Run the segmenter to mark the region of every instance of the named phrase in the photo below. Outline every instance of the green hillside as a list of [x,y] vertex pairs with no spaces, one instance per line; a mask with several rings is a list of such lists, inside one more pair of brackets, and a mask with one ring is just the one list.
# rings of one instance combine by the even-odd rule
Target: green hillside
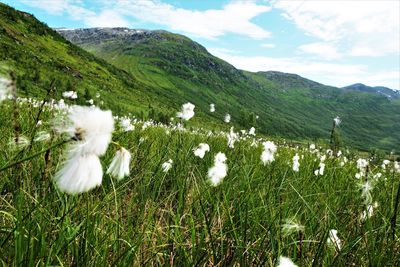
[[208,103],[215,102],[221,111],[231,113],[236,121],[246,125],[243,114],[257,114],[260,118],[257,122],[258,128],[270,135],[276,135],[294,139],[312,138],[310,139],[327,138],[333,117],[338,116],[343,117],[342,136],[346,144],[350,144],[359,148],[383,148],[389,150],[400,146],[400,101],[391,101],[384,96],[351,91],[323,85],[296,75],[277,72],[265,72],[253,73],[241,71],[208,53],[205,48],[183,36],[162,31],[140,31],[121,28],[107,29],[97,29],[84,29],[60,32],[68,39],[110,63],[131,73],[140,81],[149,85],[156,85],[157,89],[165,93],[165,97],[170,98],[173,104],[176,99],[185,98],[204,108]]
[[[252,73],[239,70],[224,61],[209,54],[205,48],[186,37],[163,31],[140,31],[121,28],[111,29],[84,29],[77,31],[63,30],[59,32],[76,45],[72,44],[56,32],[37,20],[31,15],[17,11],[0,3],[0,61],[2,65],[15,71],[18,77],[18,86],[21,95],[39,97],[43,96],[52,80],[56,80],[56,98],[60,98],[63,91],[76,90],[80,96],[78,100],[82,103],[100,93],[105,108],[111,108],[115,113],[126,114],[130,112],[134,115],[164,120],[175,114],[181,104],[190,101],[196,105],[196,115],[190,125],[221,127],[223,117],[225,113],[231,113],[233,124],[239,128],[250,128],[255,122],[255,117],[259,116],[256,125],[257,131],[268,135],[299,140],[328,139],[333,117],[340,116],[344,119],[340,131],[346,144],[362,149],[380,148],[388,151],[400,147],[400,100],[391,101],[383,96],[341,89],[322,85],[296,75],[274,72]],[[208,112],[209,103],[216,103],[216,113]]]

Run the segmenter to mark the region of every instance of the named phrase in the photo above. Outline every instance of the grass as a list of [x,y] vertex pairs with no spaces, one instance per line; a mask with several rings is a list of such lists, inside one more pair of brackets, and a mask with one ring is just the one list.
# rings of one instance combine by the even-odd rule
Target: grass
[[[0,172],[0,260],[3,266],[42,266],[55,265],[96,266],[119,265],[215,266],[237,265],[274,266],[279,256],[287,256],[300,266],[397,266],[400,260],[399,217],[395,223],[395,236],[390,225],[394,214],[396,193],[400,182],[400,174],[380,168],[381,160],[370,167],[370,174],[383,173],[372,191],[372,199],[380,204],[372,217],[363,222],[358,218],[365,208],[358,181],[354,176],[357,171],[354,160],[358,158],[356,154],[345,154],[351,160],[341,168],[342,158],[331,157],[326,160],[326,170],[324,176],[314,176],[314,170],[318,168],[319,159],[305,147],[291,147],[280,142],[275,161],[265,166],[260,162],[261,146],[251,147],[252,138],[238,141],[233,149],[227,147],[226,137],[216,134],[209,136],[199,131],[176,131],[152,125],[143,131],[139,122],[133,132],[115,131],[113,139],[132,152],[131,175],[120,182],[104,174],[101,186],[87,193],[73,196],[59,192],[52,179],[63,160],[64,145]],[[61,141],[64,137],[56,137],[51,141],[33,143],[32,147],[19,150],[8,143],[15,136],[12,104],[9,100],[0,104],[0,126],[1,140],[0,169],[14,161],[33,154]],[[25,103],[20,105],[18,119],[21,134],[29,137],[35,129],[51,132],[54,111],[46,110],[39,115],[44,124],[35,127],[39,109]],[[227,154],[228,175],[218,187],[212,187],[207,178],[207,169],[213,165],[213,158],[219,150]],[[281,226],[292,217],[305,227],[302,233],[284,234]],[[329,229],[336,229],[344,247],[338,251],[326,244]],[[211,149],[203,159],[196,158],[191,150],[202,142],[208,143]],[[112,145],[101,159],[104,169],[111,161],[116,149]],[[292,159],[295,153],[301,154],[299,173],[292,170]],[[167,174],[162,171],[161,164],[169,159],[173,160],[173,167]]]

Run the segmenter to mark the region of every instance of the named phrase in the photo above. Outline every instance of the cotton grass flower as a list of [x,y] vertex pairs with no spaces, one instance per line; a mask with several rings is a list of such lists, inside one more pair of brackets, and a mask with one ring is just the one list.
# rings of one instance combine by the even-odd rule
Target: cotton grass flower
[[11,94],[10,85],[11,85],[11,81],[7,79],[0,77],[0,102],[2,102],[4,100],[8,99],[9,95]]
[[98,157],[105,153],[110,142],[112,133],[114,129],[114,119],[110,111],[103,111],[97,108],[73,106],[68,115],[65,122],[60,122],[57,128],[58,132],[67,134],[76,142],[68,147],[67,159],[60,170],[56,173],[55,178],[56,183],[60,191],[72,194],[87,192],[93,188],[100,185],[102,181],[103,170],[100,161]]
[[194,149],[193,148],[194,155],[202,159],[204,156],[206,152],[210,151],[210,148],[208,144],[204,143],[200,143],[198,147]]
[[172,168],[173,161],[174,160],[170,159],[169,160],[163,163],[162,166],[163,172],[166,173]]
[[133,131],[135,128],[133,124],[132,126],[131,120],[128,118],[121,118],[119,124],[122,129],[124,132]]
[[182,105],[181,111],[179,112],[177,112],[177,117],[181,118],[182,120],[186,120],[186,121],[190,119],[194,116],[195,113],[194,112],[195,105],[191,104],[193,103],[188,102],[188,103]]
[[76,99],[78,98],[77,93],[78,92],[72,91],[66,91],[62,93],[62,96],[65,98]]
[[227,135],[228,143],[228,147],[230,148],[234,148],[234,145],[237,140],[238,140],[238,134],[234,132],[234,127],[231,127],[230,130],[229,134]]
[[390,163],[390,161],[386,159],[384,160],[383,161],[381,167],[381,168],[385,170],[387,165],[391,164]]
[[278,260],[278,264],[277,267],[297,267],[297,265],[292,262],[292,260],[286,257],[282,256],[280,256]]
[[320,162],[319,167],[319,169],[315,170],[314,173],[316,176],[322,176],[324,174],[325,164],[322,162]]
[[360,171],[354,176],[358,179],[366,175],[366,170],[368,166],[369,163],[368,162],[366,159],[359,158],[356,162],[357,164],[357,169]]
[[263,145],[264,149],[261,155],[261,160],[263,163],[265,165],[274,161],[275,160],[274,155],[277,150],[277,146],[271,141],[265,141],[267,142],[263,142]]
[[251,127],[249,131],[249,135],[250,135],[254,136],[255,134],[255,128],[253,127]]
[[291,218],[286,220],[285,224],[282,225],[282,231],[286,237],[287,236],[293,234],[293,233],[304,232],[305,227],[297,222],[295,218]]
[[114,177],[118,178],[120,180],[126,176],[128,176],[130,172],[130,168],[129,167],[131,159],[131,155],[129,151],[122,147],[116,152],[116,153],[108,169],[107,170],[107,174],[109,174]]
[[361,196],[364,200],[364,204],[366,205],[370,205],[368,204],[372,203],[372,197],[371,192],[373,188],[373,186],[371,182],[367,180],[367,181],[363,182],[365,183],[360,184],[361,192]]
[[224,118],[224,121],[225,123],[229,123],[231,120],[231,115],[230,114],[226,114]]
[[73,106],[68,115],[67,122],[57,126],[56,130],[61,133],[67,133],[72,138],[78,141],[75,148],[79,150],[81,154],[93,154],[100,156],[105,153],[110,142],[114,128],[114,120],[111,111],[103,111],[96,107],[91,107]]
[[56,184],[60,191],[65,192],[70,194],[74,194],[86,192],[100,185],[102,181],[103,172],[101,164],[99,159],[97,155],[93,154],[82,154],[75,151],[70,151],[69,154],[68,159],[64,164],[61,170],[58,171],[55,177]]
[[50,140],[51,136],[50,134],[44,131],[41,131],[37,133],[34,139],[35,142],[40,142]]
[[215,112],[215,104],[210,104],[210,111],[211,113]]
[[372,217],[374,213],[374,208],[375,210],[378,206],[378,204],[379,203],[375,202],[372,204],[367,205],[367,206],[366,210],[363,211],[360,216],[360,219],[363,223],[367,218],[371,218]]
[[208,172],[208,177],[210,181],[213,186],[217,186],[222,180],[222,179],[226,177],[227,173],[227,166],[225,162],[227,159],[224,153],[220,152],[216,154],[214,161],[214,166],[209,169]]
[[335,251],[340,251],[342,246],[341,241],[337,235],[338,231],[334,229],[332,229],[329,231],[329,235],[327,241],[328,245],[333,247],[337,250]]
[[334,118],[334,120],[335,126],[339,126],[340,125],[342,121],[340,117],[338,116]]
[[12,139],[9,143],[9,145],[18,149],[22,149],[28,147],[30,145],[30,141],[27,137],[23,135],[19,135],[18,138],[12,138]]
[[298,154],[296,153],[294,157],[293,158],[293,168],[292,166],[293,171],[298,172],[299,170],[300,165],[299,160],[300,158]]

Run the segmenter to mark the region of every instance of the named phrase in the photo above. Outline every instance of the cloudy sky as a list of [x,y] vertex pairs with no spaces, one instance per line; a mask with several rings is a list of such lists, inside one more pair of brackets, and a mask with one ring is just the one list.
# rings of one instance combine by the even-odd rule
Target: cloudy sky
[[400,0],[275,0],[271,1],[261,0],[230,1],[226,0],[116,0],[112,1],[104,0],[0,0],[20,10],[31,13],[52,27],[80,28],[87,27],[114,27],[119,26],[144,29],[162,29],[186,35],[206,47],[209,52],[227,61],[238,68],[253,71],[275,70],[292,73],[296,73],[305,77],[328,85],[343,86],[358,82],[373,86],[381,85],[400,90]]

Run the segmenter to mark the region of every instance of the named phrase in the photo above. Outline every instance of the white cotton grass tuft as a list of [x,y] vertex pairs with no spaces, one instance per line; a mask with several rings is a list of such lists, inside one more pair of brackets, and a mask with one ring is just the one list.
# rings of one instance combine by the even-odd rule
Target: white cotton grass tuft
[[107,170],[107,174],[109,174],[114,177],[118,178],[120,180],[126,176],[130,175],[130,169],[129,167],[131,159],[131,155],[129,151],[122,147],[117,151],[116,151],[115,155],[108,169]]
[[177,117],[182,119],[183,120],[187,120],[191,119],[194,115],[195,114],[194,111],[195,105],[191,104],[193,103],[188,102],[188,103],[182,105],[181,111],[179,112],[177,112]]
[[299,160],[300,158],[298,154],[296,153],[294,157],[293,158],[293,165],[292,167],[293,171],[298,172],[299,170],[300,165]]
[[317,176],[322,175],[320,176],[324,175],[325,165],[324,160],[325,162],[326,156],[327,155],[324,155],[320,157],[319,169],[315,170],[314,173]]
[[35,136],[34,141],[36,142],[40,142],[50,140],[51,136],[50,133],[43,131],[38,132]]
[[263,145],[264,149],[261,155],[261,160],[263,163],[265,165],[274,161],[275,160],[274,155],[277,150],[277,146],[271,141],[265,141],[267,142],[263,142]]
[[340,125],[342,121],[340,117],[338,116],[333,119],[335,124],[335,126],[339,126]]
[[278,260],[278,264],[277,267],[297,267],[297,265],[292,262],[292,260],[286,257],[282,256],[280,256]]
[[204,143],[200,143],[198,147],[194,149],[193,148],[194,155],[202,159],[203,158],[204,158],[205,153],[211,150],[210,149],[210,148],[208,144]]
[[173,161],[174,160],[170,159],[169,160],[163,163],[162,166],[163,172],[166,173],[172,168]]
[[132,126],[131,120],[129,118],[123,117],[125,118],[121,118],[119,122],[120,127],[121,127],[124,132],[133,131],[135,128],[133,124]]
[[337,230],[333,229],[332,228],[329,232],[329,235],[327,241],[328,245],[333,247],[337,250],[335,251],[340,251],[342,246],[341,241],[337,234],[338,232]]
[[360,171],[354,176],[358,179],[366,175],[366,171],[369,164],[368,160],[360,158],[356,161],[357,165],[357,169]]
[[230,123],[231,119],[231,115],[230,114],[226,114],[224,118],[224,122],[226,123]]
[[12,138],[9,143],[9,145],[13,147],[18,149],[22,149],[28,147],[30,145],[30,141],[27,137],[23,135],[19,135],[18,138]]
[[11,81],[5,78],[0,77],[0,102],[2,102],[4,100],[8,99],[11,93],[10,87],[11,83]]
[[214,162],[214,166],[209,169],[208,172],[208,177],[210,181],[213,186],[217,186],[222,180],[222,179],[226,177],[227,173],[227,166],[225,162],[227,159],[224,153],[220,152],[218,152],[215,157]]
[[86,192],[101,184],[103,172],[99,157],[105,153],[111,140],[112,133],[114,129],[114,120],[111,111],[103,111],[94,107],[90,107],[72,106],[65,121],[59,121],[56,130],[60,133],[66,133],[76,142],[68,147],[67,159],[60,170],[56,173],[55,178],[56,183],[60,191],[73,194]]
[[253,127],[251,127],[249,131],[249,135],[250,135],[254,136],[255,134],[255,128]]
[[99,158],[94,154],[77,154],[76,151],[70,151],[69,153],[68,160],[64,164],[62,168],[58,171],[55,177],[56,184],[60,191],[65,192],[71,194],[76,194],[86,192],[100,185],[102,181],[103,170]]
[[363,222],[366,221],[367,218],[371,218],[373,216],[374,212],[375,209],[379,206],[377,202],[375,202],[372,204],[367,205],[366,210],[363,211],[360,216],[360,220]]
[[211,113],[215,112],[215,104],[210,104],[210,111]]
[[231,127],[230,130],[229,134],[227,135],[228,143],[228,147],[230,148],[234,148],[234,145],[237,140],[238,140],[238,134],[234,132],[234,127]]
[[295,218],[288,218],[282,226],[282,231],[285,236],[287,236],[291,234],[300,232],[304,232],[305,228],[303,225],[299,224]]
[[56,130],[60,133],[67,133],[72,138],[78,141],[74,146],[74,150],[78,150],[82,154],[93,154],[100,156],[105,153],[111,140],[113,129],[114,131],[114,120],[111,111],[103,111],[96,107],[92,107],[72,106],[72,107],[68,115],[67,122],[57,125]]
[[73,91],[66,91],[62,93],[62,95],[64,98],[77,99],[78,97],[77,92]]
[[371,182],[367,180],[363,183],[360,184],[361,192],[361,197],[363,198],[365,206],[366,205],[368,205],[372,203],[372,197],[371,192],[373,188],[373,186]]

